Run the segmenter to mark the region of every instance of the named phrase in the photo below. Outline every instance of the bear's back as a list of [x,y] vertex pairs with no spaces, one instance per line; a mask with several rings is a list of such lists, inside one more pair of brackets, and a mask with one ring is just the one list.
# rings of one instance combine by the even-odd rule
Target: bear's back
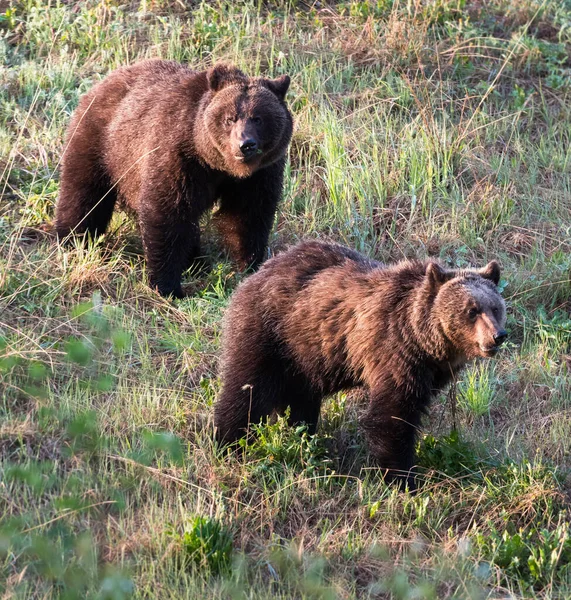
[[[180,143],[192,144],[193,125],[198,105],[207,88],[205,73],[195,71],[171,61],[147,60],[114,72],[94,88],[88,101],[98,102],[97,110],[105,112],[104,122],[100,123],[104,161],[112,180],[116,182],[120,200],[123,206],[136,210],[142,182],[145,178],[144,172],[148,172],[147,163],[154,166],[158,159],[165,161],[167,155],[175,154]],[[163,171],[171,177],[175,177],[174,167],[169,170],[165,167]],[[127,171],[130,177],[124,178]]]
[[365,258],[357,252],[341,245],[310,240],[303,242],[271,259],[264,264],[259,271],[243,283],[240,287],[259,290],[261,295],[260,300],[266,305],[276,307],[282,306],[287,302],[291,309],[291,302],[300,302],[298,296],[307,297],[308,292],[307,288],[314,285],[321,280],[330,281],[338,276],[343,280],[348,281],[349,276],[359,273],[364,274],[375,268],[383,268],[382,264]]
[[388,357],[401,336],[393,332],[407,327],[414,291],[423,280],[426,266],[423,262],[407,261],[389,266],[367,258],[355,251],[336,244],[312,241],[302,243],[270,260],[256,273],[243,282],[236,291],[226,315],[226,349],[231,352],[240,351],[230,340],[230,331],[251,326],[252,320],[258,322],[297,362],[304,372],[320,382],[322,386],[335,388],[348,372],[358,373],[372,369],[384,356]]
[[141,143],[147,135],[167,142],[172,135],[181,136],[177,131],[188,123],[190,134],[192,121],[199,102],[207,89],[206,76],[204,72],[197,72],[171,61],[148,60],[114,72],[93,89],[100,101],[109,104],[118,99],[117,109],[109,121],[109,137],[119,132],[123,139],[127,136]]

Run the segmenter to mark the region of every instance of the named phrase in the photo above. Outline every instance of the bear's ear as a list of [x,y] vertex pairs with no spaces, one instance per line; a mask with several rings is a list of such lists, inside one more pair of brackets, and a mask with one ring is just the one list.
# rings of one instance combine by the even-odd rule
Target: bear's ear
[[283,100],[289,88],[290,82],[290,78],[287,74],[274,79],[264,79],[263,81],[267,88],[275,94],[279,98]]
[[497,286],[500,280],[500,266],[498,262],[493,260],[484,267],[479,271],[480,275],[485,278],[490,280]]
[[450,273],[437,263],[432,262],[427,265],[426,274],[427,278],[431,285],[438,287],[450,279]]
[[219,91],[229,84],[237,82],[245,77],[242,71],[233,66],[225,64],[218,64],[207,71],[207,80],[209,88],[210,89],[215,92]]

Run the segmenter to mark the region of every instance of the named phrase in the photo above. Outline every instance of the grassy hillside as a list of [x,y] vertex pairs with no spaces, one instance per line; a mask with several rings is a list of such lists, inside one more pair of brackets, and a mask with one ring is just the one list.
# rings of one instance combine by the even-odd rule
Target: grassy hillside
[[[22,1],[0,2],[0,592],[3,598],[249,598],[571,598],[571,470],[571,5],[569,0],[384,0],[365,2],[182,2],[177,0],[57,2]],[[204,225],[212,270],[207,276],[185,275],[189,298],[169,303],[147,287],[139,237],[132,221],[118,212],[108,235],[88,248],[60,249],[51,234],[65,127],[80,95],[113,69],[143,57],[165,57],[203,68],[218,60],[231,60],[251,74],[292,75],[289,103],[296,121],[282,205],[271,241],[272,254],[303,236],[336,239],[382,261],[433,256],[452,266],[481,265],[495,257],[503,264],[502,288],[509,307],[510,342],[496,360],[475,363],[448,393],[438,398],[425,422],[419,449],[421,490],[414,496],[385,487],[369,458],[357,424],[363,399],[359,392],[341,393],[326,402],[317,437],[278,424],[263,427],[241,457],[227,454],[212,444],[212,406],[220,387],[217,371],[221,315],[240,276],[219,250],[206,218]]]

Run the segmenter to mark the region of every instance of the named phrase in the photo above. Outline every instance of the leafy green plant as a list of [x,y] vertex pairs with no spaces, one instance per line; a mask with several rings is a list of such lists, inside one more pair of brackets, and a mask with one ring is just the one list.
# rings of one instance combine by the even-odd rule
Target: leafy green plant
[[544,306],[540,306],[537,311],[536,332],[543,343],[551,347],[553,346],[564,351],[568,351],[571,347],[571,319],[566,311],[555,311],[548,314]]
[[16,8],[7,8],[4,13],[0,13],[0,26],[2,26],[9,30],[13,29],[16,25]]
[[566,572],[568,576],[571,563],[571,538],[569,534],[569,522],[561,520],[554,529],[520,529],[516,532],[511,532],[507,529],[499,531],[494,527],[487,533],[475,533],[473,536],[476,546],[485,558],[502,570],[503,579],[513,575],[529,586],[544,587],[551,581]]
[[250,428],[251,435],[240,440],[240,445],[243,450],[245,461],[253,474],[266,475],[276,478],[280,478],[289,472],[301,473],[307,476],[332,474],[329,464],[323,437],[316,435],[309,435],[307,425],[301,424],[293,427],[288,424],[289,410],[284,415],[278,417],[275,422],[252,424]]
[[478,476],[483,461],[479,459],[476,447],[468,442],[462,440],[457,430],[453,430],[449,435],[437,438],[430,434],[425,436],[418,445],[417,453],[418,465],[423,469],[431,469],[445,474],[451,477],[468,476]]
[[214,574],[219,574],[228,570],[231,562],[233,545],[231,533],[216,519],[208,517],[197,516],[187,522],[184,532],[180,534],[170,530],[169,535],[175,542],[177,546],[177,551],[184,567],[192,565],[199,568],[207,568]]
[[175,435],[169,432],[160,432],[144,431],[142,436],[143,446],[143,451],[135,455],[137,461],[143,464],[150,464],[153,459],[164,456],[167,461],[177,465],[181,465],[183,461],[183,450],[181,440]]
[[[98,600],[126,600],[132,596],[134,585],[127,573],[104,563],[98,562],[98,554],[95,542],[90,533],[85,532],[77,535],[59,522],[44,531],[27,533],[20,533],[9,524],[0,526],[0,558],[4,561],[16,560],[21,567],[37,575],[40,580],[49,583],[59,598],[67,600],[74,600],[87,597],[92,597]],[[0,590],[4,589],[0,577]]]

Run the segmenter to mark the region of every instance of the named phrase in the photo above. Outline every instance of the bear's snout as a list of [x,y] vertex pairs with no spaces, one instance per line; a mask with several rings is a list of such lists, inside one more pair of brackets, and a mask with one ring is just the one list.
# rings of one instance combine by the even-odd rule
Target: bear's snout
[[254,123],[249,119],[239,119],[234,126],[233,137],[233,145],[235,158],[241,162],[248,162],[262,153],[260,140]]
[[503,329],[498,330],[493,337],[495,343],[497,347],[501,346],[507,337],[507,331]]
[[503,324],[500,320],[499,324],[491,315],[484,313],[479,316],[475,325],[476,329],[476,339],[482,356],[494,356],[507,337],[507,331],[503,328]]
[[488,344],[485,342],[480,344],[480,347],[485,356],[492,356],[496,354],[500,347],[507,338],[507,331],[503,329],[501,329],[491,332],[491,339]]
[[243,156],[247,159],[256,154],[258,149],[258,145],[257,141],[253,138],[247,138],[240,142],[239,148]]

